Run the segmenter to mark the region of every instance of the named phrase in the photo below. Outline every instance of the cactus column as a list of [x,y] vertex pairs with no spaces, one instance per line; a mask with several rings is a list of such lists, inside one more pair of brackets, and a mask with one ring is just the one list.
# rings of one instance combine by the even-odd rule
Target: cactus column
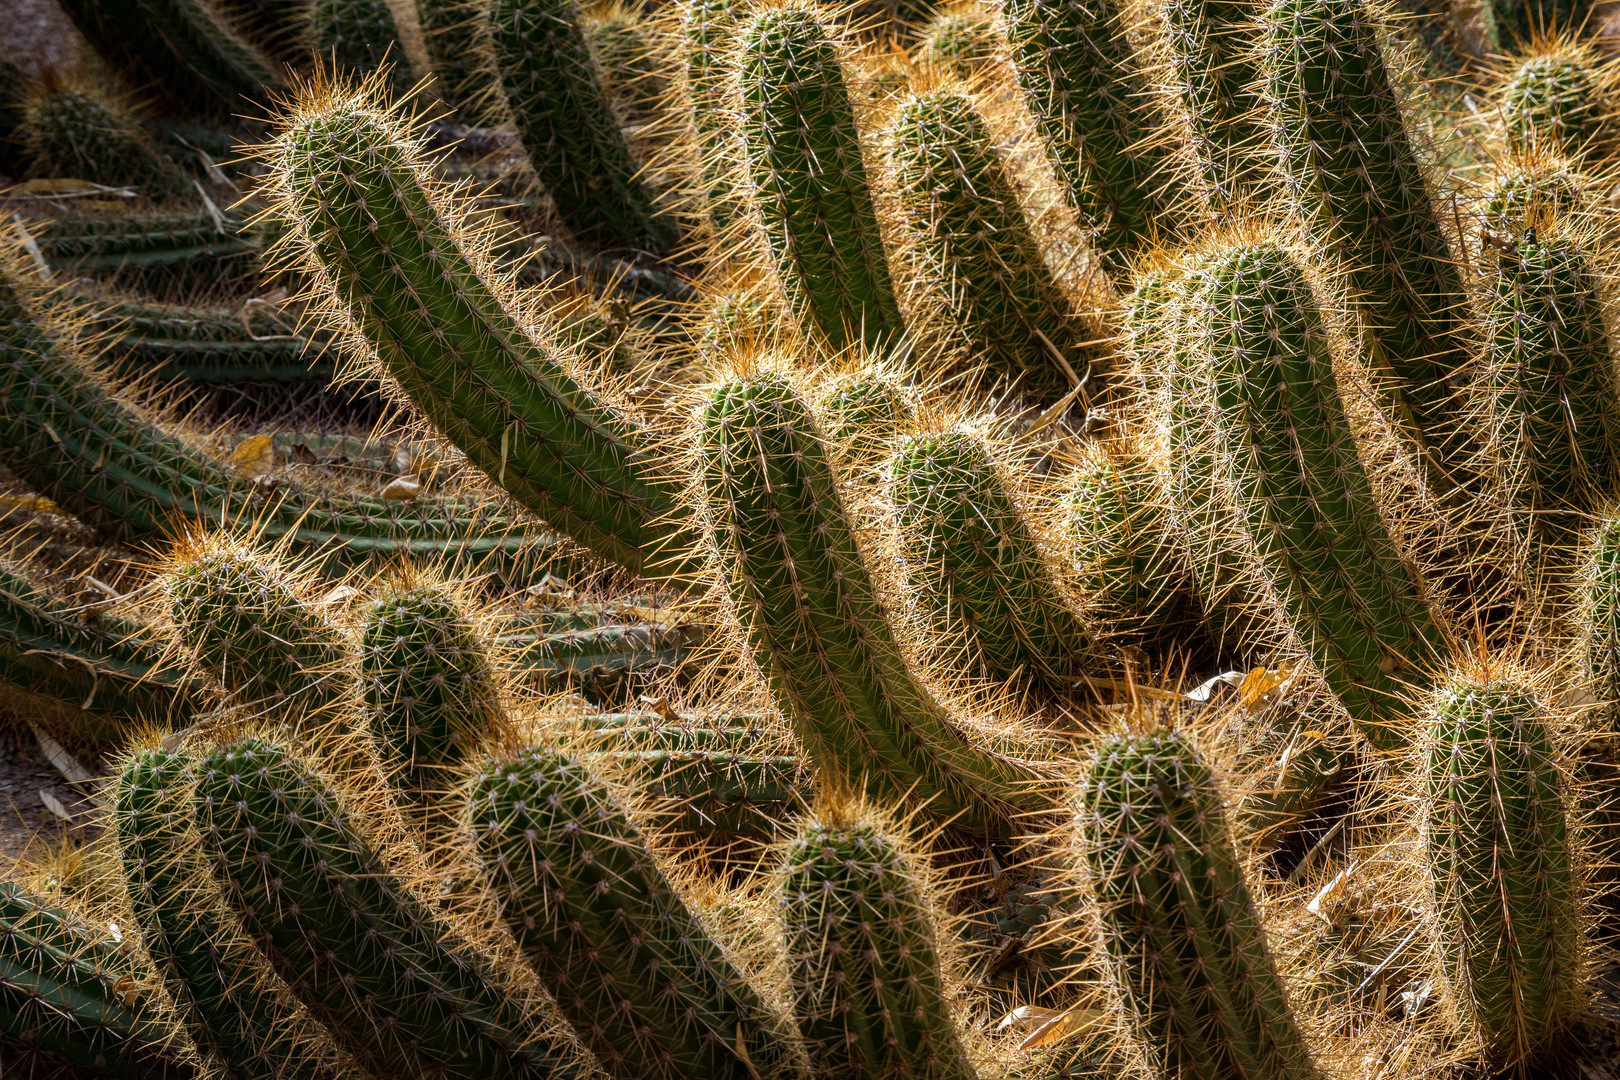
[[1255,194],[1264,176],[1265,130],[1260,115],[1261,102],[1252,89],[1261,77],[1252,57],[1253,12],[1245,0],[1168,0],[1160,9],[1171,77],[1185,114],[1190,139],[1215,209],[1220,210],[1241,202],[1245,194]]
[[1007,837],[1019,812],[1046,809],[1033,769],[971,743],[906,664],[878,598],[840,496],[821,436],[805,405],[783,376],[767,372],[715,388],[700,416],[702,474],[715,541],[735,609],[748,630],[755,657],[815,765],[855,787],[863,783],[894,805],[926,804],[929,814],[977,833]]
[[892,345],[904,331],[863,157],[855,116],[841,64],[841,44],[812,7],[793,4],[758,13],[743,29],[735,73],[742,112],[741,125],[755,211],[761,220],[773,265],[801,323],[836,349],[858,344],[869,348]]

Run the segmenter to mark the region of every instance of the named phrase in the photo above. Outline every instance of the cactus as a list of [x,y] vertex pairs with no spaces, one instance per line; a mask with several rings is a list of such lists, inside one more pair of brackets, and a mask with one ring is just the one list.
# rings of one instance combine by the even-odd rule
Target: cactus
[[516,300],[478,254],[476,238],[461,221],[461,211],[429,188],[415,143],[397,119],[375,108],[371,88],[362,87],[303,102],[297,118],[268,150],[274,173],[270,189],[294,229],[298,251],[328,284],[327,300],[354,321],[376,348],[382,368],[469,459],[541,519],[606,558],[637,571],[673,573],[688,568],[698,540],[685,523],[673,480],[651,456],[648,435],[627,415],[604,403],[574,376],[574,357],[548,339],[551,328],[527,326],[514,315]]
[[[375,71],[387,62],[397,65],[405,63],[399,42],[399,29],[387,0],[314,0],[311,11],[314,51],[340,72],[365,73]],[[399,89],[406,89],[402,81]]]
[[1079,379],[1074,369],[1084,367],[1080,346],[1084,333],[1043,259],[1004,166],[993,149],[989,130],[964,94],[946,88],[914,96],[902,105],[888,134],[888,157],[904,218],[923,265],[922,306],[931,310],[933,331],[949,351],[1035,391],[1063,390]]
[[631,690],[690,669],[702,655],[703,628],[684,624],[664,627],[636,624],[610,624],[591,628],[540,635],[525,633],[504,634],[497,638],[496,647],[504,654],[515,677],[546,693],[575,687],[597,700],[623,698]]
[[159,588],[180,644],[193,655],[195,668],[217,682],[235,702],[267,702],[311,712],[341,704],[352,690],[352,675],[344,669],[345,652],[339,630],[304,602],[300,587],[276,557],[225,537],[194,535],[176,548]]
[[1601,499],[1613,492],[1620,476],[1615,439],[1620,438],[1620,412],[1597,272],[1581,246],[1556,234],[1541,240],[1533,227],[1526,230],[1516,250],[1499,253],[1485,275],[1487,352],[1481,384],[1493,440],[1488,454],[1512,505],[1529,515],[1532,533],[1552,552],[1563,553]]
[[1137,444],[1123,442],[1094,444],[1075,469],[1068,503],[1071,549],[1079,574],[1075,589],[1086,598],[1086,616],[1111,640],[1157,652],[1184,648],[1198,621],[1182,556],[1170,527],[1160,472]]
[[559,218],[574,232],[602,247],[671,249],[679,240],[667,218],[657,213],[632,160],[626,139],[616,122],[605,91],[602,68],[590,53],[575,0],[493,0],[488,11],[493,57],[514,125],[528,152],[530,163],[555,202]]
[[796,316],[806,332],[820,336],[834,351],[858,345],[873,349],[895,346],[904,330],[859,139],[854,110],[842,64],[843,43],[815,8],[796,3],[755,14],[742,30],[733,74],[740,99],[740,121],[753,212],[762,224],[771,262]]
[[1090,634],[1053,576],[1054,564],[1029,526],[1030,508],[998,467],[983,439],[965,428],[938,434],[904,438],[890,463],[896,522],[902,536],[910,581],[922,604],[947,633],[964,637],[987,668],[1003,678],[1021,673],[1065,688],[1080,679]]
[[417,7],[424,44],[435,79],[431,90],[463,119],[470,119],[482,112],[485,89],[481,84],[479,68],[482,58],[478,29],[481,12],[466,0],[419,0]]
[[467,612],[451,593],[428,583],[397,587],[371,606],[359,642],[359,675],[372,731],[381,742],[392,786],[418,807],[432,807],[453,784],[453,774],[503,722],[499,693],[489,659]]
[[1521,153],[1534,148],[1542,148],[1577,159],[1595,148],[1594,143],[1601,137],[1604,119],[1602,94],[1595,75],[1578,52],[1564,50],[1535,55],[1524,61],[1500,90],[1498,109],[1510,147]]
[[1291,194],[1325,240],[1337,249],[1374,351],[1373,363],[1394,373],[1393,392],[1404,425],[1427,446],[1424,461],[1431,484],[1444,491],[1463,482],[1452,470],[1462,456],[1456,378],[1471,357],[1465,331],[1467,304],[1460,275],[1431,199],[1426,172],[1418,158],[1391,77],[1377,23],[1359,0],[1275,0],[1266,17],[1265,107]]
[[955,77],[969,79],[990,67],[998,57],[1000,42],[993,19],[986,13],[972,6],[944,9],[934,16],[921,31],[916,54],[922,62]]
[[1035,770],[996,751],[971,745],[943,707],[908,668],[881,606],[836,485],[817,426],[793,387],[779,374],[765,373],[720,385],[711,393],[698,421],[702,476],[714,537],[733,606],[748,632],[754,654],[809,757],[824,772],[870,789],[898,805],[925,805],[928,813],[974,832],[1007,836],[1014,813],[1046,809]]
[[119,372],[164,381],[172,379],[211,383],[264,380],[328,382],[338,370],[337,348],[332,335],[323,332],[293,333],[291,324],[278,326],[276,320],[255,320],[250,310],[235,311],[145,303],[138,300],[109,300],[73,297],[63,303],[64,318],[84,320],[85,327],[111,339],[107,353]]
[[603,70],[607,96],[626,126],[638,131],[657,124],[668,87],[666,75],[659,62],[650,30],[633,9],[618,0],[608,0],[585,15],[583,22],[592,53]]
[[250,736],[214,750],[199,763],[194,812],[223,891],[271,966],[358,1065],[374,1075],[428,1075],[475,1080],[585,1076],[565,1041],[540,1027],[491,960],[407,888],[358,827],[338,792],[281,747]]
[[281,85],[271,64],[231,28],[210,0],[65,0],[60,6],[95,51],[123,76],[126,85],[153,90],[192,113],[212,117],[226,117],[243,111],[244,99],[263,101],[267,92]]
[[871,1078],[901,1076],[923,1080],[972,1080],[978,1076],[950,1016],[933,920],[920,880],[921,872],[888,829],[868,815],[847,811],[813,816],[803,822],[788,847],[779,891],[796,1017],[810,1056],[811,1076],[826,1078]]
[[1096,232],[1095,248],[1107,257],[1127,256],[1149,242],[1172,207],[1158,193],[1170,160],[1164,146],[1150,138],[1157,123],[1144,99],[1144,84],[1127,38],[1122,9],[1112,0],[1064,3],[1053,0],[1004,0],[1001,13],[1018,82],[1061,183],[1085,225]]
[[228,280],[249,275],[257,266],[258,245],[251,237],[244,235],[239,220],[200,212],[125,216],[86,216],[57,219],[36,238],[43,257],[53,269],[78,275],[118,273],[184,272],[206,281]]
[[107,391],[62,332],[44,316],[29,277],[35,276],[12,244],[0,245],[0,444],[9,449],[8,468],[90,526],[117,540],[169,536],[177,520],[209,521],[253,520],[269,538],[287,537],[303,552],[328,559],[362,561],[379,554],[435,554],[474,562],[494,558],[518,567],[537,550],[516,530],[522,526],[474,500],[449,500],[416,508],[353,496],[325,497],[293,488],[279,499],[255,493],[208,457],[169,435]]
[[1588,208],[1589,201],[1585,187],[1578,178],[1555,161],[1535,160],[1507,169],[1495,181],[1480,206],[1479,215],[1482,226],[1491,236],[1507,243],[1515,243],[1529,222],[1549,217],[1555,220],[1576,216]]
[[[1163,44],[1167,51],[1168,73],[1186,125],[1185,137],[1197,159],[1213,207],[1218,210],[1242,204],[1246,195],[1257,194],[1267,174],[1263,166],[1266,135],[1261,98],[1255,92],[1262,78],[1251,39],[1254,13],[1242,0],[1169,0],[1160,10]],[[1268,54],[1268,63],[1284,63],[1274,50]]]
[[875,466],[887,460],[902,435],[916,419],[916,407],[900,383],[878,371],[867,371],[839,381],[824,397],[821,404],[821,422],[825,436],[837,447],[844,460],[855,466]]
[[1480,14],[1489,43],[1500,53],[1561,33],[1578,33],[1584,31],[1592,10],[1589,0],[1489,0],[1481,5]]
[[1472,673],[1447,680],[1429,713],[1429,744],[1424,782],[1428,800],[1426,849],[1448,957],[1456,971],[1463,1006],[1493,1060],[1515,1067],[1549,1049],[1582,1009],[1585,995],[1580,913],[1577,907],[1577,873],[1565,816],[1563,782],[1547,711],[1534,687],[1511,675]]
[[681,9],[680,101],[691,120],[696,152],[701,213],[717,228],[727,227],[742,211],[735,192],[744,163],[743,148],[730,119],[733,88],[729,74],[731,40],[737,29],[736,0],[687,0]]
[[771,344],[776,312],[775,306],[755,289],[739,288],[725,291],[713,297],[707,306],[698,336],[698,347],[705,356],[722,361],[735,354]]
[[208,1064],[230,1080],[314,1080],[328,1074],[334,1064],[331,1046],[273,978],[262,956],[235,924],[209,877],[209,870],[192,824],[192,801],[196,778],[194,764],[186,754],[157,747],[131,754],[119,773],[111,810],[129,899],[146,948],[153,959],[186,1028]]
[[146,133],[120,105],[102,96],[89,84],[40,87],[26,98],[20,132],[37,171],[47,176],[76,177],[106,186],[135,188],[154,201],[193,193],[191,183],[172,163],[160,157]]
[[1170,1075],[1185,1077],[1315,1078],[1321,1075],[1300,1032],[1268,948],[1266,935],[1240,868],[1222,808],[1222,796],[1207,764],[1183,734],[1166,732],[1115,735],[1103,741],[1082,790],[1081,820],[1091,886],[1103,917],[1102,939],[1112,966],[1114,983],[1133,1017],[1136,1030]]
[[1580,548],[1579,591],[1573,613],[1577,639],[1579,675],[1587,693],[1596,701],[1604,721],[1610,724],[1620,717],[1620,519],[1611,506],[1588,532]]
[[1424,670],[1440,635],[1380,516],[1346,416],[1332,362],[1333,345],[1304,272],[1288,253],[1270,244],[1240,244],[1209,260],[1192,318],[1205,345],[1221,434],[1229,448],[1235,504],[1252,531],[1261,559],[1294,628],[1369,743],[1387,751],[1400,743],[1399,733],[1388,724],[1398,716],[1406,681]]
[[[765,755],[721,747],[688,747],[689,739],[664,737],[661,748],[614,752],[614,763],[635,776],[639,793],[649,800],[651,809],[678,830],[717,832],[727,836],[773,836],[795,810],[809,801],[813,793],[804,764],[795,756],[783,754]],[[753,740],[745,730],[734,737],[744,747]]]
[[90,925],[11,882],[0,880],[0,1058],[26,1076],[49,1075],[61,1068],[67,1076],[95,1075],[124,1080],[190,1080],[195,1071],[178,1062],[126,956]]
[[475,844],[510,929],[563,1013],[611,1076],[731,1077],[740,1080],[785,1080],[795,1074],[789,1035],[675,890],[628,817],[585,759],[542,745],[486,766],[473,782],[468,813]]

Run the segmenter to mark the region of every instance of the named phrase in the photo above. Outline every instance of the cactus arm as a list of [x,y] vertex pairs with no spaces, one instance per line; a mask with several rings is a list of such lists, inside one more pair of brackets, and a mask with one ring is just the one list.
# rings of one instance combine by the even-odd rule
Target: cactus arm
[[818,767],[853,784],[865,782],[902,805],[926,804],[928,813],[975,832],[1007,836],[1014,814],[1044,807],[1033,769],[972,745],[906,664],[881,607],[845,511],[815,423],[791,387],[779,376],[767,374],[720,386],[712,394],[699,422],[703,477],[715,537],[733,603],[749,634],[754,654],[808,754]]
[[1257,188],[1264,177],[1265,130],[1261,118],[1261,103],[1253,91],[1261,76],[1251,55],[1252,11],[1242,0],[1168,0],[1161,9],[1162,36],[1169,55],[1169,72],[1188,123],[1188,132],[1212,200],[1217,208],[1240,202],[1244,194]]
[[252,737],[215,749],[199,764],[194,813],[225,895],[275,970],[355,1061],[374,1075],[437,1076],[467,1080],[556,1080],[583,1075],[563,1043],[535,1026],[492,965],[435,912],[408,891],[356,827],[335,793],[320,777],[273,744]]
[[893,346],[904,330],[865,165],[837,39],[810,8],[793,6],[762,12],[743,27],[735,73],[742,112],[740,125],[752,191],[753,211],[759,216],[775,270],[796,314],[808,332],[819,333],[834,350],[858,344],[870,348]]
[[522,505],[599,555],[639,572],[679,572],[697,547],[671,481],[654,461],[649,435],[596,397],[569,372],[570,356],[556,344],[532,337],[512,314],[513,298],[492,284],[463,253],[462,236],[452,209],[429,192],[418,156],[396,120],[374,109],[365,89],[300,114],[275,144],[277,194],[332,288],[377,351],[382,367],[453,443]]

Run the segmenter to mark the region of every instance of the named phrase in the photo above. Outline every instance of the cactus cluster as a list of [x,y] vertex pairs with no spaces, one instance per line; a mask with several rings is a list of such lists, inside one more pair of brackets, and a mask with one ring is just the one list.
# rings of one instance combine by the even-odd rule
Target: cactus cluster
[[1615,844],[1608,769],[1620,700],[1620,386],[1611,321],[1614,50],[1571,5],[1492,0],[1479,25],[1427,0],[1394,13],[1364,0],[1006,0],[830,8],[814,0],[682,0],[665,6],[556,0],[61,0],[98,62],[96,81],[0,64],[0,166],[26,183],[0,205],[1,738],[25,738],[67,775],[105,775],[91,830],[50,797],[82,848],[13,862],[0,829],[0,1074],[81,1078],[792,1080],[1205,1079],[1602,1074],[1615,1023],[1602,1002]]

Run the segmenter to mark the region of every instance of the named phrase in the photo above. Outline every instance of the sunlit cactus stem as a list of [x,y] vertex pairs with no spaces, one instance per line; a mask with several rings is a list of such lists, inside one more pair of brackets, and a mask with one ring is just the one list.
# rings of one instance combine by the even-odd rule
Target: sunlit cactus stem
[[1241,204],[1247,195],[1258,195],[1265,176],[1265,133],[1259,99],[1254,92],[1260,75],[1254,60],[1252,39],[1254,12],[1241,0],[1169,0],[1159,9],[1164,41],[1169,57],[1169,72],[1213,208],[1219,211]]

